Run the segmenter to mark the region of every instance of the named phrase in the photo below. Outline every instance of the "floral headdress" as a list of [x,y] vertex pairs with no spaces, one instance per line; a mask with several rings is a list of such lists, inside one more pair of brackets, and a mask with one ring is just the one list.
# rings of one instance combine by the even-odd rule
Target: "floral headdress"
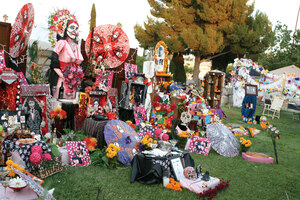
[[50,32],[48,37],[49,41],[52,45],[52,47],[54,47],[56,43],[56,36],[57,34],[62,37],[64,36],[65,29],[67,28],[67,24],[68,20],[70,20],[78,24],[76,18],[74,14],[70,14],[70,11],[66,9],[61,9],[63,10],[58,10],[53,13],[51,13],[48,19],[48,28]]

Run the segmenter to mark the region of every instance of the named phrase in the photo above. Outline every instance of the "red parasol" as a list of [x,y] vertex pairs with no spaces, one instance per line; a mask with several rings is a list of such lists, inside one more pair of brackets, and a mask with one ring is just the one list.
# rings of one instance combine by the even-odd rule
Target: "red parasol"
[[107,24],[109,25],[102,25],[95,28],[93,33],[92,48],[90,48],[91,45],[91,32],[86,41],[85,49],[88,57],[90,53],[90,49],[95,61],[99,64],[113,68],[120,66],[124,62],[128,55],[130,48],[129,44],[129,40],[127,36],[123,30],[119,27],[113,25]]
[[29,4],[24,5],[21,10],[18,14],[16,18],[15,23],[13,24],[11,33],[10,38],[10,52],[11,56],[15,58],[17,57],[23,52],[26,47],[28,43],[29,38],[31,34],[34,22],[34,9],[32,3],[27,3]]

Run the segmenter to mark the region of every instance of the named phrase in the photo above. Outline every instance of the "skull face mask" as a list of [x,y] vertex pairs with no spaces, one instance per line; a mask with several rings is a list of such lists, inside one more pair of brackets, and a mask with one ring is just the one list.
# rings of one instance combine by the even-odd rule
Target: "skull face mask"
[[186,112],[182,112],[181,117],[180,118],[183,124],[188,124],[191,120],[192,117],[190,113]]
[[77,24],[73,22],[68,26],[67,30],[67,34],[71,39],[75,39],[77,37],[78,33],[78,28],[79,28]]
[[194,168],[192,167],[186,167],[184,170],[184,176],[188,179],[192,180],[196,180],[197,178],[197,174]]

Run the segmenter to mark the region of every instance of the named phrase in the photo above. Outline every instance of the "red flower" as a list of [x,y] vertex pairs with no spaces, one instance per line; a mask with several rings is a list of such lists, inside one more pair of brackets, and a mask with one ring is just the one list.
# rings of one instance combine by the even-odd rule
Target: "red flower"
[[2,69],[1,71],[0,69],[0,76],[3,72]]
[[136,81],[136,76],[133,76],[132,79],[134,81]]
[[131,128],[135,129],[137,127],[133,124],[129,125],[131,126]]
[[144,84],[147,84],[148,83],[148,79],[147,78],[144,80]]
[[156,96],[154,100],[155,101],[160,102],[160,99],[162,99],[158,96]]
[[89,86],[85,88],[85,93],[89,94],[89,92],[93,89],[91,88],[93,87]]
[[129,79],[127,78],[125,78],[125,82],[128,83],[129,81]]
[[109,113],[108,114],[108,119],[111,120],[116,119],[116,113],[111,112]]
[[171,104],[171,109],[174,110],[178,107],[177,106],[176,104]]
[[158,107],[159,105],[158,101],[154,101],[153,103],[153,107]]
[[163,104],[165,105],[162,105],[162,109],[165,110],[167,109],[167,105]]

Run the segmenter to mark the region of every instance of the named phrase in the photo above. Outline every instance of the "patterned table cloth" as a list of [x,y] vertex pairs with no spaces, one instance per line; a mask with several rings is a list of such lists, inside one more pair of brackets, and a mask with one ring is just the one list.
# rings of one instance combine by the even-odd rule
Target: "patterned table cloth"
[[8,152],[7,150],[12,151],[10,152],[16,151],[18,152],[21,158],[25,163],[26,170],[31,171],[31,164],[29,158],[31,154],[31,150],[32,146],[37,145],[41,146],[43,152],[41,153],[47,153],[51,152],[51,149],[46,142],[42,141],[38,141],[34,143],[30,144],[26,144],[18,145],[16,144],[17,140],[15,137],[13,140],[5,139],[3,142],[2,147],[3,155],[4,155]]

